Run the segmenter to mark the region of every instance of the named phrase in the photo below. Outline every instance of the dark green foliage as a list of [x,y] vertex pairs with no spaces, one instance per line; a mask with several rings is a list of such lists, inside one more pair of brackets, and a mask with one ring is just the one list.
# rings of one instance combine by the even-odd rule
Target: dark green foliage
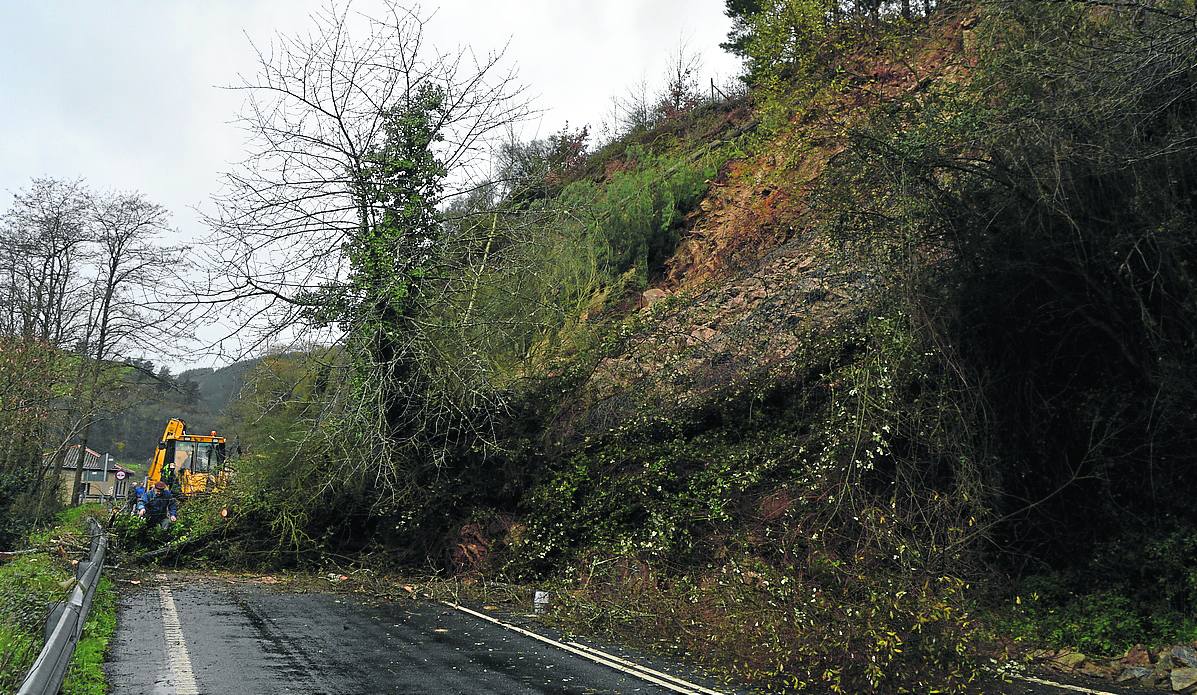
[[30,470],[17,470],[0,471],[0,548],[9,549],[14,547],[19,539],[23,538],[29,529],[36,521],[35,510],[29,507],[25,494],[35,486],[36,473]]
[[197,384],[200,397],[214,413],[222,416],[228,404],[238,396],[244,383],[245,375],[259,362],[258,357],[236,362],[227,366],[218,368],[200,368],[183,371],[178,378],[182,381],[190,381]]
[[1097,547],[1086,565],[1026,577],[1018,582],[1008,603],[996,613],[1000,627],[1027,642],[1054,647],[1072,647],[1091,654],[1118,655],[1134,644],[1159,645],[1188,642],[1197,639],[1197,533],[1188,525],[1168,531],[1163,528],[1127,532]]
[[[154,451],[170,418],[177,417],[186,421],[189,431],[205,433],[222,425],[223,409],[234,394],[213,392],[211,401],[201,383],[186,372],[176,376],[164,368],[152,376],[152,364],[141,363],[135,368],[113,366],[114,378],[120,379],[120,386],[110,391],[117,396],[106,404],[91,429],[88,448],[104,453],[110,453],[119,463],[144,466]],[[249,363],[238,363],[216,373],[198,374],[199,379],[221,379],[215,374],[239,372]],[[225,405],[219,405],[223,397]]]
[[[1197,306],[1191,302],[1196,283],[1197,119],[1197,31],[1173,14],[1191,12],[1186,2],[1097,11],[1082,3],[1001,2],[988,5],[976,30],[978,63],[969,83],[942,84],[878,111],[830,170],[820,199],[822,215],[851,258],[894,280],[886,289],[926,320],[916,335],[961,381],[949,401],[969,418],[947,429],[987,433],[970,457],[983,464],[985,502],[1000,523],[986,527],[992,560],[1016,569],[1031,556],[1035,573],[1046,566],[1067,575],[1071,599],[1055,593],[1027,615],[1042,638],[1077,641],[1107,653],[1136,639],[1167,638],[1169,631],[1152,621],[1191,612],[1190,598],[1178,598],[1189,550],[1119,552],[1116,564],[1104,554],[1133,537],[1145,548],[1196,521],[1192,404],[1197,396]],[[1138,581],[1113,580],[1120,562],[1143,574]],[[1146,578],[1158,574],[1170,577],[1170,590]]]
[[746,54],[747,43],[751,36],[750,24],[751,16],[761,11],[761,0],[725,0],[725,15],[732,20],[733,24],[726,41],[719,46],[724,49],[743,58]]

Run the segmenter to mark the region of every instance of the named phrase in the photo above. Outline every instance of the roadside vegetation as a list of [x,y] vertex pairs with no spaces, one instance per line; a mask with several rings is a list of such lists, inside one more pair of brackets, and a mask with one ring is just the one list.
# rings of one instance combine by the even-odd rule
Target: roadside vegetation
[[[48,526],[31,531],[11,559],[0,560],[0,691],[16,692],[28,669],[42,648],[46,621],[53,604],[65,600],[73,589],[75,574],[73,563],[87,554],[89,541],[87,518],[104,515],[104,509],[81,506],[62,513]],[[97,588],[87,623],[69,669],[63,692],[80,695],[107,692],[102,667],[108,643],[115,630],[116,591],[110,580],[104,578]]]

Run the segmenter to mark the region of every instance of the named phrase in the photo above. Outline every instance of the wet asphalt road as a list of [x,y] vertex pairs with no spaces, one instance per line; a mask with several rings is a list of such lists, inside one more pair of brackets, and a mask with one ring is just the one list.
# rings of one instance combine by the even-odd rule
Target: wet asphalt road
[[[304,693],[344,694],[387,693],[570,693],[667,693],[671,691],[435,603],[414,601],[371,606],[342,595],[279,592],[260,585],[192,577],[145,584],[123,594],[118,609],[118,626],[106,668],[114,695],[149,695],[194,692],[218,695]],[[163,608],[162,586],[168,587],[186,650],[171,649],[169,619]],[[194,689],[179,662],[189,662]]]
[[[105,667],[114,695],[222,695],[295,693],[337,695],[387,693],[531,694],[670,693],[667,689],[438,604],[411,600],[374,606],[349,595],[283,592],[260,584],[191,575],[176,575],[124,590],[118,609],[118,626]],[[994,682],[985,690],[996,695],[1059,695],[1070,691],[1042,685]],[[624,657],[699,683],[701,679],[683,669],[620,653]],[[1088,687],[1119,694],[1137,692],[1095,682]]]

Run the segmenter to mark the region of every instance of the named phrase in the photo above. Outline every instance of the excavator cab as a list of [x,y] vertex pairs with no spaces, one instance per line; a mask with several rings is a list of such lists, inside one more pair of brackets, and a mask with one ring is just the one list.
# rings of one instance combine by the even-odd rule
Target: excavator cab
[[176,417],[168,423],[157,449],[147,477],[147,485],[151,486],[160,480],[165,481],[175,492],[185,496],[216,491],[227,485],[230,474],[226,466],[226,439],[213,431],[208,436],[188,433],[184,422]]

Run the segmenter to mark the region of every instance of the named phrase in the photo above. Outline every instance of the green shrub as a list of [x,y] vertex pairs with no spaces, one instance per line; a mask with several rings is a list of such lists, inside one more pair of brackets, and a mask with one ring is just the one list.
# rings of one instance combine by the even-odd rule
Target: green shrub
[[571,213],[583,227],[583,237],[597,245],[600,253],[599,263],[611,279],[635,269],[644,283],[660,269],[675,247],[687,213],[693,210],[726,157],[723,152],[707,150],[655,153],[644,147],[633,145],[624,151],[622,168],[617,168],[604,182],[578,181],[565,187],[553,205]]
[[1019,582],[1008,605],[996,615],[997,626],[1025,643],[1056,648],[1071,647],[1087,653],[1114,655],[1137,643],[1155,645],[1197,640],[1197,530],[1187,526],[1165,532],[1155,529],[1140,531],[1126,530],[1114,540],[1098,547],[1087,567],[1028,576]]
[[[1105,591],[1083,594],[1060,594],[1058,580],[1048,577],[1033,577],[1024,582],[1011,606],[997,615],[994,624],[1003,633],[1029,645],[1056,648],[1073,648],[1087,654],[1111,656],[1120,654],[1134,644],[1156,645],[1177,642],[1187,642],[1197,638],[1197,620],[1174,612],[1156,612],[1139,604],[1131,596]],[[1045,586],[1053,587],[1057,591],[1039,592]]]
[[73,576],[70,566],[53,558],[47,553],[35,553],[19,556],[0,565],[0,692],[14,692],[42,646],[45,620],[53,603],[64,598]]

